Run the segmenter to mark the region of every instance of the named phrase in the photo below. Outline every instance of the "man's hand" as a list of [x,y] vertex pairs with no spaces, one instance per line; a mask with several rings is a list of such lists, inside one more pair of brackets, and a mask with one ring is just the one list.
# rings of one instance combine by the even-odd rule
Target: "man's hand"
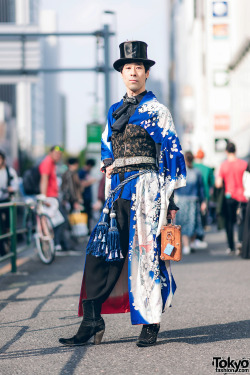
[[113,165],[109,165],[111,166],[106,167],[106,177],[110,179],[111,179],[111,175],[113,170]]
[[89,178],[85,180],[81,180],[81,184],[82,188],[84,188],[88,187],[92,185],[98,181],[95,177],[89,177]]
[[93,206],[93,209],[96,211],[98,211],[102,208],[103,204],[101,200],[97,200]]
[[204,213],[205,213],[207,209],[207,205],[205,201],[204,200],[201,204],[201,212]]
[[178,211],[174,210],[169,210],[167,216],[168,219],[174,220],[176,216],[176,212]]
[[81,206],[79,202],[76,202],[73,204],[74,210],[78,211],[81,211],[82,206]]
[[223,180],[219,175],[215,180],[215,187],[218,188],[222,188],[223,186]]

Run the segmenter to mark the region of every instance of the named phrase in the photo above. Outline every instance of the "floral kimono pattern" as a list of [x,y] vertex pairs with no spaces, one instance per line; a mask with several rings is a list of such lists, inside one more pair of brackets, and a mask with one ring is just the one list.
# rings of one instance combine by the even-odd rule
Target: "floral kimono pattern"
[[[160,258],[160,229],[166,222],[169,199],[174,189],[185,186],[186,176],[185,162],[170,112],[165,106],[159,103],[152,92],[148,92],[143,98],[136,110],[129,120],[129,123],[143,127],[153,139],[156,144],[160,145],[159,160],[159,171],[151,171],[136,178],[128,183],[122,194],[122,198],[130,200],[131,206],[129,240],[129,247],[126,268],[126,272],[122,272],[117,284],[102,308],[102,313],[126,312],[130,310],[132,324],[146,324],[159,323],[165,306],[170,306],[172,298],[176,288],[175,282],[171,272],[170,262],[163,262]],[[122,101],[109,108],[108,121],[102,139],[102,160],[113,157],[111,140],[112,130],[111,126],[114,121],[112,114],[122,103]],[[112,190],[119,184],[119,175],[113,175],[111,185]],[[132,174],[137,172],[125,172],[125,178]],[[84,281],[80,297],[84,297]]]

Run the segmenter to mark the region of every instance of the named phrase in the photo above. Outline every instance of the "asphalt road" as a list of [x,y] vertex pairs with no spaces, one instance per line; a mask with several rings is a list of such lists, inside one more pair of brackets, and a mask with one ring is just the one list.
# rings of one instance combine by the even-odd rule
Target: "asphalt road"
[[[210,248],[185,256],[181,262],[171,267],[177,284],[177,288],[172,307],[164,313],[157,345],[149,348],[138,348],[135,344],[141,326],[131,326],[129,314],[105,315],[106,329],[102,345],[95,346],[90,343],[85,346],[73,348],[62,347],[58,342],[58,337],[71,337],[76,331],[81,319],[77,317],[78,298],[81,280],[84,255],[81,251],[57,257],[52,265],[44,266],[31,251],[23,264],[19,266],[18,273],[14,275],[7,273],[0,277],[0,375],[28,375],[105,374],[116,375],[120,374],[147,375],[151,374],[184,375],[212,375],[222,370],[226,373],[232,373],[231,369],[241,369],[249,363],[239,361],[250,357],[250,261],[235,257],[225,255],[224,233],[211,233],[207,235]],[[244,369],[250,371],[250,365]]]

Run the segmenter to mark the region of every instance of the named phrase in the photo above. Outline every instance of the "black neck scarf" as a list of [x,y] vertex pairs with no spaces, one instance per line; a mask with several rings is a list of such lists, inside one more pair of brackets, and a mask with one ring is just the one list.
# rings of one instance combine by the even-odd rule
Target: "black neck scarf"
[[144,96],[147,92],[146,89],[145,91],[136,96],[128,97],[126,93],[123,98],[123,103],[112,115],[115,120],[116,120],[112,126],[112,130],[115,132],[122,132],[127,124],[128,124],[129,119],[134,113],[137,107]]

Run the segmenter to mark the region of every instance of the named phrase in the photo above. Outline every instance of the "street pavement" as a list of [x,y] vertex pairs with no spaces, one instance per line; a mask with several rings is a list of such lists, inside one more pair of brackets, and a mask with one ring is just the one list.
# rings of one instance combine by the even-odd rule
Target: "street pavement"
[[142,327],[131,325],[129,314],[105,315],[106,329],[102,345],[96,346],[91,343],[81,347],[63,347],[58,342],[58,337],[71,337],[76,331],[81,320],[77,315],[78,300],[84,259],[84,250],[58,255],[51,265],[43,265],[33,251],[23,256],[25,261],[21,262],[16,274],[6,273],[0,277],[0,375],[33,375],[40,374],[51,375],[82,374],[87,375],[108,374],[112,375],[125,374],[139,375],[143,374],[180,375],[212,375],[219,372],[230,373],[237,368],[250,371],[250,366],[246,359],[250,359],[250,260],[244,260],[239,257],[225,255],[225,233],[212,231],[205,236],[210,246],[205,250],[200,250],[185,256],[181,262],[172,265],[172,269],[177,285],[172,307],[163,314],[157,345],[147,348],[138,348],[135,343]]

